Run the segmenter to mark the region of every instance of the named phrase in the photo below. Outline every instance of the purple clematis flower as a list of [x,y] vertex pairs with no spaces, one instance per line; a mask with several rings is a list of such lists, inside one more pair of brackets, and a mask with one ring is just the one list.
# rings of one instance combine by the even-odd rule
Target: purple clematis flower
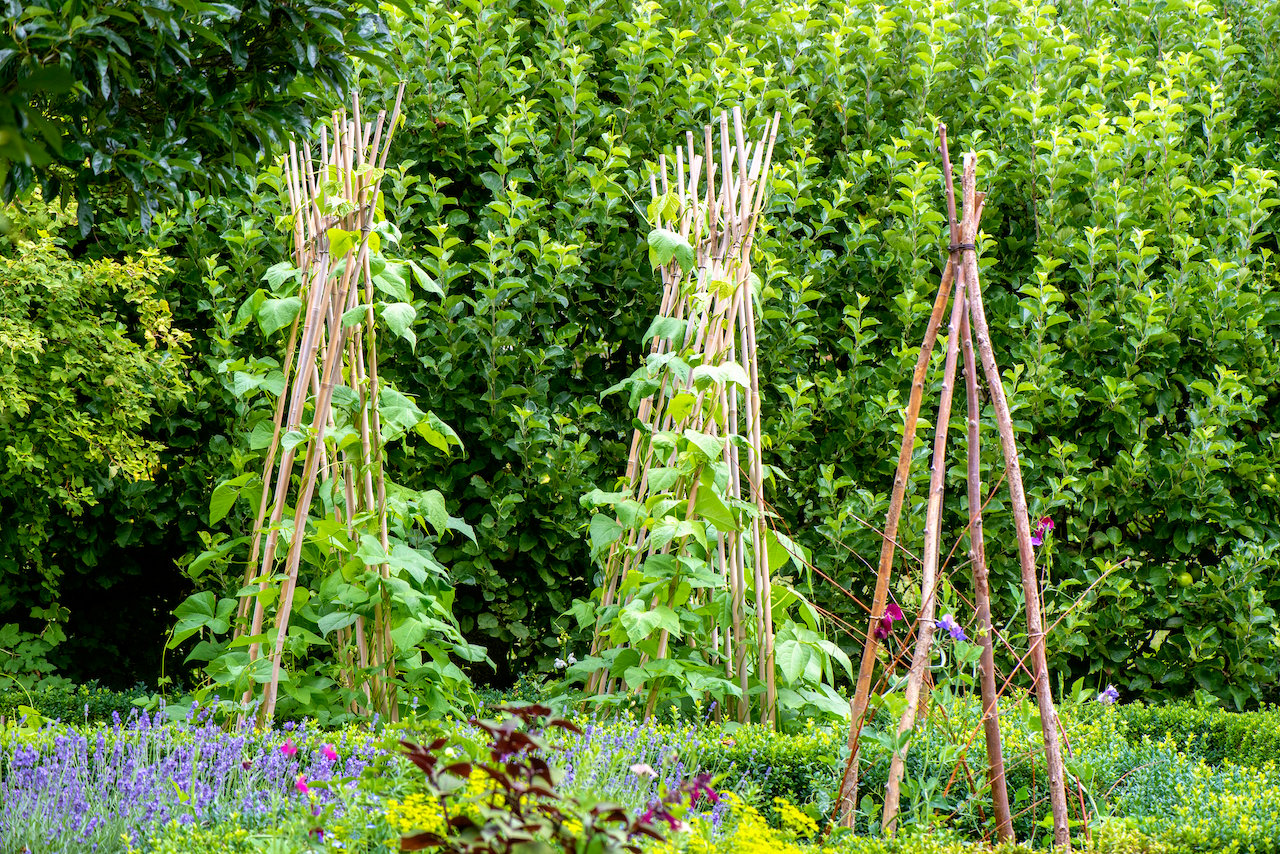
[[1042,546],[1045,536],[1054,529],[1054,522],[1048,517],[1042,517],[1038,522],[1032,536],[1031,541],[1033,546]]
[[947,631],[953,640],[958,641],[963,641],[967,639],[962,627],[956,623],[952,614],[947,614],[940,620],[935,623],[938,629]]

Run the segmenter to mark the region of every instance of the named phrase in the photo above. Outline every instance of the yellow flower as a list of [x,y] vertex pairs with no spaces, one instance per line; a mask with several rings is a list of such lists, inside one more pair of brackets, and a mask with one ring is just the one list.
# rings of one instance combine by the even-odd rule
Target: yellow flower
[[398,800],[391,800],[387,802],[386,820],[390,826],[402,835],[423,832],[429,832],[444,835],[446,827],[443,811],[438,803],[422,794],[416,793],[410,795],[402,801]]

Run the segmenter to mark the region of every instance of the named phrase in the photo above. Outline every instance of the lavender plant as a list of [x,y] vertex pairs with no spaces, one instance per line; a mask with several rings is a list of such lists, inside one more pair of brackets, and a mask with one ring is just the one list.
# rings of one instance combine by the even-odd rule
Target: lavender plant
[[209,712],[193,706],[185,720],[170,724],[163,709],[153,715],[139,714],[80,731],[52,721],[31,735],[23,736],[15,726],[0,735],[0,851],[39,854],[76,850],[103,852],[123,851],[168,824],[263,826],[302,807],[341,814],[356,790],[356,778],[385,754],[370,735],[356,730],[324,734],[307,723],[267,729],[224,731],[213,721]]

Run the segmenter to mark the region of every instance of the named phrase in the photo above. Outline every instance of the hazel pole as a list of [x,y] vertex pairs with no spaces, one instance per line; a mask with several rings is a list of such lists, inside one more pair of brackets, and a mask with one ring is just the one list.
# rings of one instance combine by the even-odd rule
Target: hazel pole
[[[963,262],[974,278],[974,297],[971,303],[971,323],[997,422],[1018,545],[1028,635],[1030,642],[1036,695],[1040,713],[1048,772],[1055,847],[1069,852],[1071,847],[1063,762],[1056,713],[1049,684],[1047,658],[1044,646],[1045,635],[1040,613],[1041,601],[1033,551],[1027,505],[1011,417],[999,369],[996,363],[980,289],[977,285],[978,266],[975,250],[965,249]],[[973,194],[976,169],[976,154],[965,154],[963,182],[966,199]]]
[[[921,606],[917,622],[917,640],[905,690],[905,708],[898,724],[898,734],[900,738],[914,727],[923,680],[931,658],[936,594],[942,502],[946,467],[946,444],[958,357],[960,320],[965,309],[965,278],[960,274],[956,279],[948,337],[943,383],[939,400],[924,536],[923,563],[921,589]],[[905,771],[906,745],[894,751],[891,761],[883,812],[882,825],[886,836],[894,835],[899,807],[901,781]]]
[[[983,501],[980,472],[980,408],[976,367],[970,331],[969,315],[967,311],[961,318],[960,343],[963,355],[967,411],[967,491],[970,519],[969,535],[978,627],[978,640],[982,650],[980,661],[980,680],[988,771],[999,841],[1014,841],[998,716],[998,697],[995,685],[995,669],[989,586],[982,526]],[[952,263],[962,262],[963,243],[973,244],[986,194],[965,197],[966,213],[974,206],[978,213],[966,235],[957,224],[954,183],[945,125],[940,125],[939,132],[947,201]],[[971,281],[962,269],[962,277],[977,284],[976,274]]]
[[897,544],[896,538],[909,477],[927,369],[953,284],[953,266],[949,261],[943,273],[933,309],[928,321],[913,375],[911,390],[903,426],[903,436],[884,529],[876,583],[854,697],[851,703],[851,724],[848,742],[849,756],[842,779],[838,801],[840,824],[845,827],[853,827],[858,785],[858,751],[860,732],[868,708],[878,643],[875,630],[884,612]]
[[[851,722],[848,744],[849,755],[837,799],[840,826],[853,828],[858,790],[858,752],[861,730],[868,708],[878,643],[875,630],[884,612],[897,544],[897,532],[909,477],[919,414],[928,366],[952,288],[955,266],[949,258],[944,269],[919,352],[904,420],[902,441],[883,533],[875,587],[854,696],[851,702]],[[946,126],[939,123],[940,151],[946,152]],[[953,195],[948,204],[954,207]]]
[[980,404],[978,394],[977,370],[968,315],[962,318],[961,339],[966,387],[968,426],[967,469],[967,490],[970,519],[969,535],[979,644],[982,650],[979,666],[989,784],[991,788],[999,842],[1015,843],[1009,803],[999,721],[998,695],[996,691],[992,617],[983,532],[980,466]]

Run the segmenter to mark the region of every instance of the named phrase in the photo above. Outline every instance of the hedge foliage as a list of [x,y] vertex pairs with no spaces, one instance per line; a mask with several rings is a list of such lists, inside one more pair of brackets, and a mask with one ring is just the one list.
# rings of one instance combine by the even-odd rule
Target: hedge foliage
[[[756,248],[765,306],[760,348],[772,499],[783,525],[812,550],[815,569],[862,597],[878,542],[870,529],[885,512],[908,377],[945,256],[935,123],[949,124],[953,152],[974,148],[987,201],[981,250],[987,306],[1015,417],[1032,514],[1056,519],[1045,563],[1053,668],[1149,697],[1210,693],[1239,704],[1277,698],[1277,419],[1276,185],[1280,2],[1148,0],[1055,6],[1039,0],[909,0],[886,7],[869,2],[499,2],[387,10],[389,72],[365,65],[360,85],[368,101],[388,100],[395,81],[407,80],[406,119],[386,182],[406,247],[448,294],[418,305],[417,347],[387,355],[388,371],[461,434],[467,456],[447,463],[405,454],[393,460],[396,480],[435,486],[478,536],[440,551],[459,583],[456,611],[470,638],[489,647],[504,682],[582,646],[560,614],[592,585],[579,496],[623,472],[629,427],[620,401],[599,394],[634,368],[659,295],[643,243],[648,167],[719,110],[741,103],[754,123],[782,111],[772,198]],[[251,352],[255,342],[220,340],[215,308],[251,293],[265,269],[285,254],[258,185],[159,215],[151,236],[104,228],[115,244],[85,250],[110,254],[152,243],[173,257],[175,323],[192,333],[201,424],[178,426],[166,511],[180,513],[179,543],[148,532],[168,561],[200,548],[191,520],[233,453],[231,393],[213,379],[216,363]],[[1012,559],[1012,526],[997,496],[986,523],[999,618],[1017,626],[1021,601]],[[861,621],[861,609],[816,573],[796,578],[828,611]],[[921,442],[902,537],[919,541],[928,452]],[[985,443],[986,488],[997,483],[996,442]],[[69,526],[53,549],[69,554],[86,533]],[[963,493],[960,456],[947,479],[950,496]],[[961,572],[946,604],[963,618]],[[949,502],[948,532],[957,535],[962,504]],[[909,583],[894,592],[910,611]],[[136,559],[120,547],[102,559]]]
[[[392,25],[392,38],[410,73],[403,229],[450,297],[427,311],[413,379],[440,399],[470,452],[466,464],[423,468],[477,528],[479,541],[446,558],[469,593],[458,598],[477,635],[547,664],[556,615],[584,585],[588,570],[576,497],[622,472],[626,431],[612,400],[597,406],[598,392],[637,363],[639,334],[656,310],[658,292],[641,247],[647,168],[720,109],[742,103],[757,123],[775,108],[784,115],[767,230],[756,242],[766,304],[760,348],[775,503],[783,523],[813,549],[816,568],[861,596],[877,541],[862,521],[884,516],[909,373],[943,260],[944,232],[934,125],[947,121],[954,151],[977,149],[987,198],[982,252],[987,300],[1012,402],[1032,513],[1057,519],[1046,575],[1056,668],[1135,691],[1184,696],[1198,689],[1242,702],[1276,694],[1275,474],[1279,311],[1275,267],[1277,49],[1267,34],[1280,17],[1278,4],[1134,2],[1096,6],[996,0],[912,1],[893,5],[782,3],[425,6]],[[1001,617],[1017,625],[1010,522],[996,498],[988,525]],[[919,445],[905,538],[919,539],[927,457]],[[830,584],[805,577],[824,606],[848,618],[862,613]],[[995,484],[995,441],[986,442],[987,489]],[[962,493],[960,457],[947,486]]]

